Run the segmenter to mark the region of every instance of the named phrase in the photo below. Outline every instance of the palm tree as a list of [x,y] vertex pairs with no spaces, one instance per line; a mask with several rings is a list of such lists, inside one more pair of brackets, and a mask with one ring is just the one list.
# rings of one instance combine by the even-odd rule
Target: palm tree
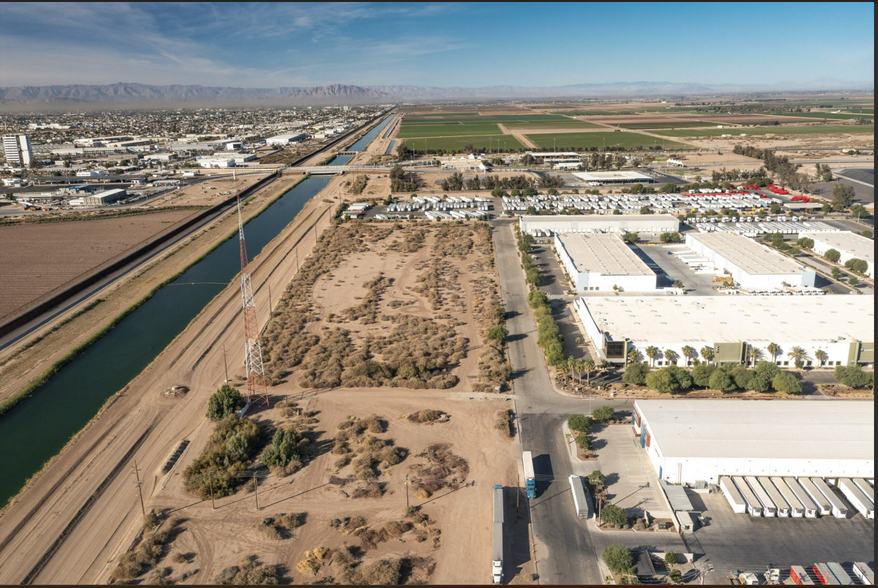
[[[578,361],[573,356],[569,356],[567,360],[567,367],[569,371],[573,374],[577,371],[578,365]],[[581,382],[581,373],[579,376],[580,384]]]
[[633,363],[638,361],[640,357],[640,353],[638,349],[633,346],[628,352],[627,356],[629,363]]
[[814,352],[815,359],[818,359],[819,364],[821,368],[828,357],[828,353],[821,349],[819,349]]
[[585,373],[587,378],[587,386],[591,385],[590,384],[590,375],[596,368],[595,363],[590,357],[582,362],[581,366],[581,371]]
[[686,345],[681,350],[683,355],[686,359],[686,364],[687,366],[691,365],[691,360],[693,357],[697,357],[697,351],[693,347]]
[[650,359],[650,365],[652,365],[654,359],[659,353],[659,349],[654,346],[648,346],[645,351],[646,356]]
[[747,357],[751,364],[751,367],[755,367],[756,363],[760,360],[762,355],[762,351],[758,347],[752,346],[748,346],[747,353]]
[[664,356],[666,360],[667,360],[669,364],[673,363],[677,363],[676,362],[677,355],[675,351],[671,349],[669,349],[664,352]]
[[800,367],[804,365],[804,362],[807,357],[807,353],[805,349],[799,346],[794,346],[791,351],[787,355],[793,360],[796,367]]
[[772,358],[772,362],[776,363],[776,359],[777,355],[781,350],[780,346],[773,342],[770,342],[768,346],[766,347],[767,351],[771,354]]
[[702,357],[706,362],[709,362],[713,359],[714,355],[713,347],[709,346],[705,346],[701,348],[700,353]]

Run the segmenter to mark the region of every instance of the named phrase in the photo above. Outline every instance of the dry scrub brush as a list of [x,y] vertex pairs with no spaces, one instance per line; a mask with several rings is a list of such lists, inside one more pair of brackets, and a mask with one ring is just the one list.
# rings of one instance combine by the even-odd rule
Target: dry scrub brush
[[434,311],[443,310],[445,306],[450,306],[457,310],[464,311],[463,304],[463,299],[460,294],[459,270],[447,260],[439,258],[435,258],[418,264],[416,268],[423,271],[417,278],[418,285],[412,289],[429,300]]
[[244,558],[239,565],[226,567],[215,577],[214,583],[221,585],[277,585],[282,577],[282,567],[275,565],[268,565],[261,563],[255,555],[251,555]]
[[420,411],[409,414],[407,418],[410,422],[419,423],[430,423],[442,419],[445,415],[445,413],[441,411],[432,409],[425,409]]
[[453,453],[449,444],[435,444],[429,446],[424,452],[415,456],[426,461],[426,463],[413,464],[410,468],[414,475],[411,483],[419,499],[424,500],[443,488],[457,489],[466,479],[469,472],[468,464],[465,459]]
[[[181,519],[171,518],[161,525],[153,510],[145,525],[142,536],[133,549],[122,555],[110,576],[110,583],[129,583],[159,562],[166,553],[166,548],[175,536],[175,530],[181,523]],[[156,579],[165,579],[169,574],[159,572]]]
[[513,411],[510,409],[505,409],[498,412],[495,421],[494,428],[500,432],[505,438],[510,439],[514,438],[513,426],[512,422],[513,418]]
[[394,279],[385,277],[383,272],[374,278],[364,283],[364,286],[367,290],[367,294],[359,305],[347,308],[340,313],[341,318],[347,321],[353,322],[358,320],[363,324],[372,324],[376,323],[379,315],[381,298],[386,291],[394,283]]

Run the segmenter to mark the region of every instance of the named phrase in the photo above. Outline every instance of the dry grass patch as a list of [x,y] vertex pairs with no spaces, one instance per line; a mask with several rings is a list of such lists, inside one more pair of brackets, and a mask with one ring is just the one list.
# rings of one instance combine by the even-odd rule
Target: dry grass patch
[[261,563],[255,554],[244,558],[239,565],[226,567],[214,578],[214,583],[220,585],[277,585],[282,578],[282,567],[275,565],[268,565]]
[[[176,535],[176,529],[182,523],[182,519],[172,518],[162,522],[161,517],[151,510],[147,516],[141,538],[132,549],[122,555],[110,576],[110,583],[130,583],[158,563],[166,553],[166,549]],[[163,583],[170,574],[169,570],[166,574],[161,570],[154,570],[152,583]]]
[[446,414],[442,411],[431,409],[424,409],[410,414],[406,417],[408,421],[416,423],[431,423],[445,418]]
[[510,409],[505,409],[497,412],[497,417],[495,421],[494,428],[500,432],[506,439],[512,439],[514,435],[512,422],[513,418],[513,411]]
[[446,487],[456,491],[465,480],[469,472],[469,467],[466,460],[452,452],[450,444],[435,444],[429,446],[424,452],[413,457],[425,460],[425,463],[414,464],[410,468],[414,475],[411,482],[418,498],[424,501],[441,489]]

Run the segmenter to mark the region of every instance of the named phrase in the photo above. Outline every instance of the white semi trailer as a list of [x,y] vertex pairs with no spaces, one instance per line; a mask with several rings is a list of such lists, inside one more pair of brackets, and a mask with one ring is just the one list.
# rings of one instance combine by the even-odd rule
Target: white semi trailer
[[849,502],[867,519],[874,519],[874,505],[862,491],[848,478],[839,478],[838,483],[838,488]]
[[501,583],[503,572],[503,535],[504,513],[504,504],[503,487],[495,484],[493,492],[493,527],[492,550],[492,580],[495,585]]
[[804,516],[805,510],[801,502],[795,494],[781,477],[772,477],[770,480],[783,497],[789,506],[790,511],[789,514],[795,518],[800,518]]

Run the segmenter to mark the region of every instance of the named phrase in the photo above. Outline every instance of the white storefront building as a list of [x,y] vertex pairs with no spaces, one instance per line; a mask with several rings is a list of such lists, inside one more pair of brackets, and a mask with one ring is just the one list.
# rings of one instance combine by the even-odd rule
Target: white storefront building
[[621,291],[642,292],[655,291],[657,287],[657,276],[624,242],[618,234],[554,234],[554,245],[562,264],[576,289],[580,291]]
[[730,275],[741,288],[758,291],[782,288],[785,285],[792,287],[815,287],[816,272],[745,236],[729,232],[711,232],[709,233],[687,233],[685,241],[686,246],[691,250],[705,257],[716,269],[718,274]]
[[696,486],[701,482],[717,484],[721,476],[762,476],[840,478],[874,478],[874,400],[817,402],[805,400],[776,400],[764,401],[713,399],[636,400],[631,423],[640,445],[645,449],[660,479],[669,483]]
[[[673,364],[685,367],[687,361],[682,349],[687,346],[699,351],[705,346],[713,347],[715,363],[742,363],[748,360],[748,350],[752,348],[758,351],[760,361],[772,361],[783,367],[793,366],[794,362],[788,354],[797,345],[806,351],[805,365],[812,367],[831,367],[856,364],[871,366],[874,360],[874,298],[869,296],[637,296],[583,297],[573,302],[577,316],[602,359],[624,363],[629,352],[635,348],[643,361],[647,347],[655,347],[660,351],[652,364],[657,367]],[[774,358],[767,348],[773,342],[780,348]],[[828,354],[822,363],[814,356],[818,349]],[[663,355],[668,349],[676,353],[676,359],[669,361]]]
[[814,240],[813,251],[819,255],[823,255],[830,249],[836,249],[840,254],[839,263],[843,264],[850,259],[862,259],[868,263],[867,276],[874,278],[874,248],[875,244],[873,240],[849,231],[842,231],[829,233],[800,233],[799,238],[806,237]]

